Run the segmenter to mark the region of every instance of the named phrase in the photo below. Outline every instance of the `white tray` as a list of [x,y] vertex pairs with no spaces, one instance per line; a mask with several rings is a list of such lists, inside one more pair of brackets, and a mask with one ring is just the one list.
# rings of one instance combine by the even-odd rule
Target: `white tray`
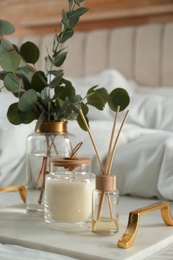
[[[173,227],[167,226],[164,224],[159,211],[155,211],[149,214],[143,215],[141,218],[137,236],[131,248],[127,249],[121,249],[117,247],[117,242],[124,232],[127,226],[128,216],[129,212],[137,208],[149,205],[157,201],[130,197],[120,197],[120,231],[116,235],[110,236],[99,236],[89,231],[84,231],[82,230],[77,232],[59,231],[51,229],[45,223],[42,217],[37,217],[26,214],[25,208],[22,208],[21,204],[13,206],[3,207],[0,208],[0,243],[5,244],[13,244],[35,249],[41,250],[64,255],[79,259],[120,259],[131,259],[135,260],[144,259],[153,255],[173,243]],[[4,197],[13,196],[12,203],[7,205],[14,205],[15,201],[13,194],[0,195],[0,203],[3,196]],[[170,205],[173,209],[173,204]],[[19,201],[19,198],[15,200]]]

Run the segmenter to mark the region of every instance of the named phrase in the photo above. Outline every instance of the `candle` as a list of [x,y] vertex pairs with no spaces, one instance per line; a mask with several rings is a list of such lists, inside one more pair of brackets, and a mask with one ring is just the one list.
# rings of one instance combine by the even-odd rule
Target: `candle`
[[45,213],[45,221],[50,224],[54,224],[57,228],[61,226],[66,223],[71,224],[69,225],[78,223],[80,225],[89,221],[91,221],[92,207],[92,192],[95,188],[95,175],[86,171],[86,166],[91,162],[84,159],[58,159],[53,162],[52,172],[48,175],[46,179],[45,190],[45,205],[44,209]]
[[[49,207],[49,211],[51,215],[52,220],[60,222],[83,222],[88,220],[91,215],[92,209],[92,192],[95,187],[95,183],[93,180],[93,175],[86,174],[84,180],[81,175],[78,174],[75,176],[68,177],[64,175],[59,179],[52,179],[48,178],[46,182],[46,206]],[[90,179],[92,176],[92,180]]]

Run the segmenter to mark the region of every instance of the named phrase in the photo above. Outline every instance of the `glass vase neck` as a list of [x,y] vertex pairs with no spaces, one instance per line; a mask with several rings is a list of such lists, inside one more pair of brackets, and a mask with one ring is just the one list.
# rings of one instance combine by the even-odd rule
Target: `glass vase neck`
[[62,134],[67,133],[67,122],[59,121],[61,122],[43,122],[40,126],[37,131],[39,133],[55,133]]

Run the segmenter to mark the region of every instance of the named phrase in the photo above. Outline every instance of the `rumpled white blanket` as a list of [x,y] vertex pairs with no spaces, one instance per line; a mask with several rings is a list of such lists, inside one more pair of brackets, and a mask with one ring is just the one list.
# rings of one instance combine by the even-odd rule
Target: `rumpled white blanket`
[[[80,79],[70,79],[73,83],[78,93],[82,95],[86,94],[88,88],[98,84],[101,87],[106,87],[109,93],[114,88],[119,87],[123,87],[129,92],[131,100],[129,107],[130,112],[127,120],[120,137],[116,151],[112,169],[112,173],[117,175],[117,187],[121,194],[129,194],[139,196],[164,198],[169,200],[173,200],[173,191],[172,187],[173,179],[173,136],[172,132],[173,126],[173,88],[169,87],[161,88],[162,87],[155,88],[138,86],[135,82],[128,80],[120,73],[114,70],[107,70],[95,75]],[[5,91],[0,94],[0,102],[1,106],[0,115],[0,187],[18,184],[22,184],[26,182],[25,169],[25,144],[27,135],[33,131],[35,123],[28,125],[13,126],[6,120],[6,111],[10,103],[15,101],[9,92]],[[101,158],[104,162],[107,154],[113,121],[115,114],[106,106],[105,110],[101,112],[91,107],[89,114],[90,122],[90,128],[97,146]],[[75,133],[79,141],[85,142],[80,149],[79,155],[86,155],[90,156],[95,154],[91,141],[87,132],[82,131],[78,126],[76,122],[69,122],[69,132]],[[97,160],[94,155],[92,171],[97,174],[100,170]],[[117,132],[125,112],[120,112],[119,119],[116,131]]]
[[[131,99],[129,107],[130,112],[119,141],[119,145],[116,151],[112,169],[112,173],[117,175],[117,186],[121,194],[129,194],[139,196],[164,198],[169,200],[173,200],[173,132],[173,87],[151,87],[140,86],[135,82],[127,79],[117,71],[113,70],[106,70],[97,75],[91,76],[84,79],[74,79],[74,85],[79,86],[78,91],[84,91],[90,86],[97,84],[107,88],[109,92],[116,87],[124,87],[128,92]],[[104,120],[98,127],[94,126],[97,122],[90,126],[96,133],[96,139],[100,139],[99,146],[103,161],[108,153],[103,147],[103,143],[107,148],[110,137],[106,132],[111,132],[113,119],[115,115],[107,106],[103,112],[99,112],[92,108],[89,116],[91,120]],[[119,116],[119,123],[121,123],[125,112],[121,112]]]

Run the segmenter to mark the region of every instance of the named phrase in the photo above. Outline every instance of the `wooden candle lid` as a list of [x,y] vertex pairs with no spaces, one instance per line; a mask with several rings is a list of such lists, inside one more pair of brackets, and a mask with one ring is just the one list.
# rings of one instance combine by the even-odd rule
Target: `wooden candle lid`
[[65,168],[66,169],[72,170],[83,165],[87,166],[90,165],[91,161],[91,158],[79,157],[80,158],[76,157],[72,157],[74,158],[55,158],[51,159],[51,163],[52,163],[56,166],[61,166]]

